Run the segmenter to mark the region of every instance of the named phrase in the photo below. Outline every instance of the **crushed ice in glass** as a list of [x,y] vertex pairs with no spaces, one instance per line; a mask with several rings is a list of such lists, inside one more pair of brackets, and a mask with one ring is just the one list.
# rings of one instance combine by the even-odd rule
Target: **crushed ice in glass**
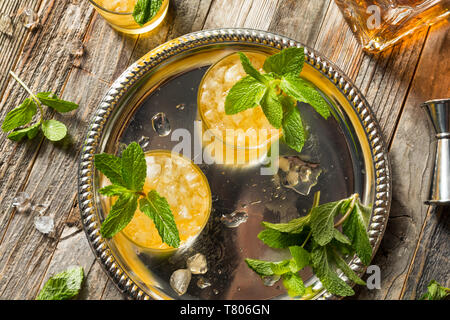
[[187,266],[189,270],[190,270],[192,274],[205,274],[208,270],[206,258],[203,254],[199,253],[196,254],[187,259]]
[[279,176],[279,180],[284,187],[291,189],[302,195],[309,195],[311,188],[317,184],[318,178],[322,172],[322,170],[319,166],[319,164],[306,162],[302,160],[297,156],[283,156],[279,158],[279,170],[277,174]]
[[170,284],[173,290],[180,296],[186,293],[192,276],[190,271],[187,269],[179,269],[175,271],[171,274],[170,280]]
[[32,30],[38,27],[39,25],[39,18],[36,12],[31,8],[22,8],[17,12],[17,16],[18,16],[20,21],[26,29]]
[[226,227],[231,228],[236,228],[243,223],[245,223],[248,219],[248,213],[246,212],[239,211],[235,211],[229,214],[223,215],[222,216],[220,220]]
[[159,136],[163,137],[169,135],[171,131],[171,128],[170,123],[165,113],[160,112],[160,113],[155,114],[152,118],[152,126],[154,130]]
[[199,277],[198,282],[197,280],[197,285],[200,289],[204,289],[211,286],[211,284],[208,280],[203,277]]

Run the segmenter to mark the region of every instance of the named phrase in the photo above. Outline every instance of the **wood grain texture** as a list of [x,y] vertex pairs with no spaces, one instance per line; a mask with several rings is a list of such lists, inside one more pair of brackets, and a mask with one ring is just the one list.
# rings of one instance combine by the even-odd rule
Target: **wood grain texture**
[[29,8],[37,12],[42,1],[43,0],[19,0],[17,1],[4,1],[0,2],[0,15],[9,17],[11,19],[13,31],[11,35],[0,32],[0,99],[2,95],[5,83],[7,82],[9,70],[11,70],[16,63],[23,46],[28,36],[30,31],[22,25],[18,16],[19,11],[24,8]]
[[[422,292],[431,278],[448,284],[447,270],[449,248],[446,244],[449,237],[448,212],[435,212],[423,204],[432,160],[429,155],[433,150],[430,137],[431,127],[416,105],[426,100],[449,95],[448,79],[449,59],[434,59],[446,55],[450,46],[448,27],[436,27],[416,33],[413,37],[378,55],[368,55],[361,50],[335,3],[329,0],[171,0],[168,17],[162,25],[148,35],[126,36],[113,30],[92,8],[86,0],[40,0],[39,13],[43,26],[32,33],[20,32],[15,36],[18,44],[10,50],[19,53],[15,62],[8,59],[2,48],[9,47],[0,33],[0,77],[11,67],[35,90],[52,90],[62,94],[63,98],[78,102],[81,108],[69,114],[55,117],[68,124],[71,138],[56,144],[40,139],[19,144],[8,141],[4,133],[0,134],[0,299],[33,299],[48,277],[72,265],[83,265],[87,277],[79,299],[123,299],[92,254],[81,228],[76,197],[76,170],[78,153],[93,112],[111,82],[130,64],[161,43],[192,31],[222,27],[244,27],[268,30],[293,38],[321,52],[346,73],[357,85],[373,107],[391,147],[394,187],[394,198],[387,231],[373,263],[380,265],[382,272],[382,290],[370,290],[360,287],[354,299],[382,299],[415,298]],[[51,237],[43,236],[33,227],[33,214],[16,212],[11,206],[12,198],[21,190],[28,192],[36,202],[49,204],[49,211],[55,218],[56,231]],[[16,83],[0,78],[0,120],[27,95]],[[76,60],[68,53],[73,40],[83,40],[86,54]],[[15,9],[16,0],[6,0],[0,4],[0,12],[5,8],[11,12]]]

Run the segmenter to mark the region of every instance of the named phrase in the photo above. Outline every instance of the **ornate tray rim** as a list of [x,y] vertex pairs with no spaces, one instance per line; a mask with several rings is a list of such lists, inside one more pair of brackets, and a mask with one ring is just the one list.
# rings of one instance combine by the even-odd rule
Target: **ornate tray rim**
[[[169,41],[152,50],[128,68],[116,80],[102,99],[91,122],[80,156],[78,174],[78,195],[79,207],[84,231],[93,252],[108,276],[119,290],[129,298],[143,300],[152,299],[123,270],[112,253],[106,241],[100,234],[100,222],[97,218],[94,196],[94,174],[93,157],[102,133],[104,126],[109,115],[128,88],[154,67],[169,57],[184,51],[194,48],[197,44],[232,43],[256,43],[261,45],[279,49],[292,46],[305,47],[306,62],[335,84],[346,98],[363,125],[365,134],[370,146],[374,166],[375,182],[375,197],[372,216],[369,226],[369,238],[375,255],[385,231],[390,209],[392,195],[391,168],[383,135],[374,114],[369,105],[359,90],[343,72],[332,63],[315,51],[300,43],[289,38],[265,31],[241,28],[222,28],[224,29],[205,30],[188,34]],[[360,275],[364,273],[366,268],[356,256],[349,264],[352,269]],[[315,298],[328,299],[337,298],[325,290]],[[346,277],[341,276],[345,281],[351,283]]]

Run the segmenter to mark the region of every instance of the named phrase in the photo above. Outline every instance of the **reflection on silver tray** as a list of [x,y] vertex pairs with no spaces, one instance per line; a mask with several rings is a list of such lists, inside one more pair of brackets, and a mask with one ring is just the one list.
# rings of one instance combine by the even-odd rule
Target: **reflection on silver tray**
[[[380,243],[387,221],[391,198],[391,182],[389,164],[383,139],[375,118],[362,95],[341,71],[315,52],[305,48],[307,60],[302,75],[319,89],[330,104],[334,117],[325,121],[307,107],[300,106],[310,134],[304,149],[300,155],[280,146],[280,155],[291,164],[289,168],[297,179],[294,183],[287,176],[288,170],[280,170],[276,176],[259,175],[259,165],[243,168],[231,168],[226,166],[201,164],[200,167],[208,179],[213,196],[213,207],[210,218],[204,230],[187,249],[163,254],[139,247],[120,234],[112,240],[105,240],[100,236],[99,229],[105,214],[97,189],[99,181],[93,166],[93,155],[101,152],[118,153],[121,145],[140,140],[145,150],[170,149],[179,142],[171,140],[171,134],[157,134],[153,128],[161,124],[161,111],[167,117],[171,132],[182,127],[194,133],[193,123],[199,118],[197,110],[197,89],[203,75],[209,66],[230,52],[241,50],[257,51],[271,54],[284,47],[301,45],[295,41],[263,31],[239,29],[222,29],[194,33],[175,39],[153,50],[130,67],[116,81],[101,102],[91,124],[81,155],[79,170],[79,201],[84,229],[94,252],[101,261],[107,273],[122,292],[135,299],[287,299],[281,286],[266,287],[244,262],[245,257],[276,260],[282,259],[284,253],[267,248],[257,237],[262,221],[283,222],[305,214],[311,205],[314,192],[321,190],[321,202],[335,201],[358,191],[363,202],[373,207],[369,230],[370,240],[375,252]],[[208,262],[208,272],[203,276],[193,275],[187,294],[180,297],[168,286],[171,272],[185,267],[186,259],[198,252],[204,254]],[[321,288],[316,278],[307,270],[302,275],[306,284]],[[356,257],[348,263],[357,273],[362,274],[365,268]],[[323,290],[317,294],[316,298],[333,298]],[[207,280],[211,285],[201,289],[196,283]],[[160,127],[168,133],[167,122]]]

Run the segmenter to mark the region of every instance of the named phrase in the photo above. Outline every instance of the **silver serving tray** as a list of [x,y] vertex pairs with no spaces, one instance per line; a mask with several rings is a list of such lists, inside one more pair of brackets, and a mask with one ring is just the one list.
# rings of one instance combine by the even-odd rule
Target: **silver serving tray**
[[[385,230],[391,201],[391,185],[390,166],[382,134],[372,111],[363,96],[344,74],[325,58],[305,46],[306,62],[302,75],[320,90],[329,103],[335,117],[325,121],[307,107],[301,108],[311,135],[301,155],[302,159],[319,164],[322,171],[317,183],[306,197],[288,189],[276,190],[270,176],[262,176],[256,173],[259,167],[232,169],[217,165],[200,165],[210,184],[213,196],[213,207],[207,226],[188,248],[163,254],[137,246],[120,233],[111,240],[102,239],[99,230],[105,215],[104,204],[98,193],[99,177],[93,166],[93,154],[104,152],[115,153],[120,152],[120,144],[138,140],[144,136],[150,141],[145,150],[170,149],[179,142],[155,134],[150,121],[157,112],[165,112],[173,130],[181,127],[193,131],[193,121],[197,118],[197,88],[208,66],[233,51],[254,51],[272,54],[288,46],[304,46],[293,40],[267,32],[247,29],[219,29],[192,33],[170,41],[153,50],[129,67],[114,83],[102,100],[92,120],[81,154],[79,166],[79,204],[84,230],[94,253],[109,276],[121,292],[134,299],[288,299],[280,282],[269,288],[244,264],[244,257],[275,260],[283,258],[284,252],[267,248],[256,236],[261,229],[261,221],[285,221],[304,214],[310,208],[314,192],[321,190],[321,203],[337,200],[358,192],[363,202],[373,208],[369,229],[370,240],[375,254]],[[209,270],[204,276],[212,285],[201,290],[196,283],[199,277],[194,274],[187,293],[180,297],[170,288],[169,279],[172,272],[185,266],[186,258],[198,251],[207,257]],[[221,222],[221,217],[236,210],[248,213],[248,220],[236,228],[229,228]],[[325,291],[311,271],[306,270],[301,274],[307,285],[313,285],[318,292],[315,298],[334,298]],[[365,267],[355,256],[348,264],[359,274],[363,274]],[[281,148],[280,155],[293,155],[291,151]]]

